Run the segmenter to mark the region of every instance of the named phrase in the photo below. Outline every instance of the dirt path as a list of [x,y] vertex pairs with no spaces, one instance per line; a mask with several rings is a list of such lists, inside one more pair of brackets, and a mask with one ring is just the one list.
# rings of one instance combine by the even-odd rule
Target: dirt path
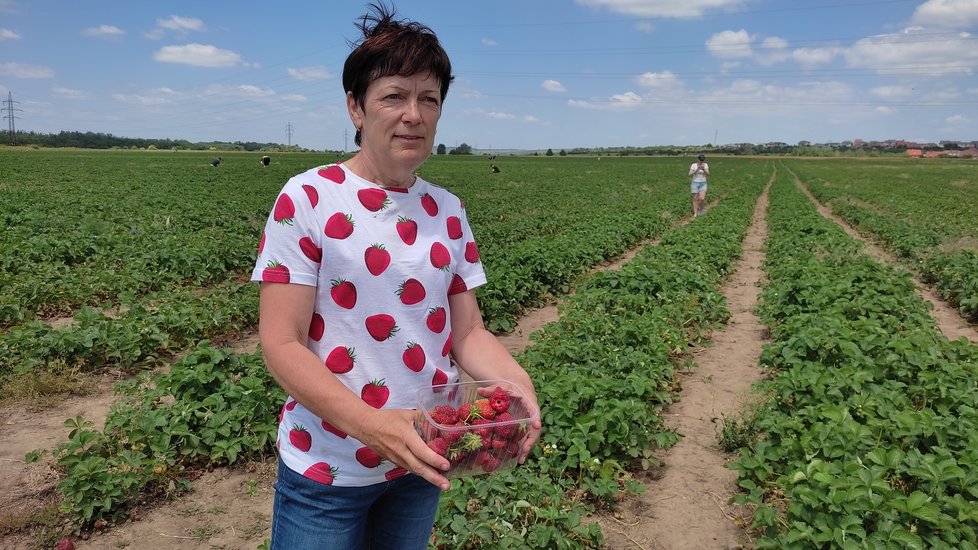
[[[951,340],[955,340],[961,337],[968,339],[972,344],[978,344],[978,328],[968,324],[956,309],[943,300],[935,290],[924,284],[916,274],[912,274],[918,293],[932,305],[931,314],[940,330]],[[798,177],[794,176],[795,184],[812,202],[822,216],[835,222],[851,237],[863,243],[865,252],[881,263],[902,267],[898,259],[892,254],[888,252],[860,233],[841,218],[832,213],[831,208],[819,202],[811,193],[806,186]]]
[[667,423],[683,436],[679,443],[660,456],[664,463],[648,491],[636,499],[626,502],[617,518],[603,518],[602,523],[609,549],[689,549],[704,550],[748,547],[750,542],[739,518],[744,513],[728,504],[728,499],[737,492],[736,472],[726,466],[729,456],[718,447],[717,434],[722,427],[722,416],[737,413],[750,393],[751,384],[759,378],[758,361],[767,332],[752,311],[757,303],[763,274],[760,268],[764,258],[764,244],[768,231],[765,219],[768,196],[766,187],[755,205],[752,223],[744,240],[742,258],[735,263],[732,279],[721,289],[732,316],[725,328],[713,333],[710,346],[693,352],[697,368],[683,374],[683,388],[679,400],[665,410]]

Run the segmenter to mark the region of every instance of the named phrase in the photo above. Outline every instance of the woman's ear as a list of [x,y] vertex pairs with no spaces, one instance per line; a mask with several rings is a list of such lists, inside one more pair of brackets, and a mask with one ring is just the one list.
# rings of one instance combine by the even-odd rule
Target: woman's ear
[[355,127],[359,130],[363,128],[363,112],[353,96],[352,92],[347,92],[346,97],[347,106],[349,115]]

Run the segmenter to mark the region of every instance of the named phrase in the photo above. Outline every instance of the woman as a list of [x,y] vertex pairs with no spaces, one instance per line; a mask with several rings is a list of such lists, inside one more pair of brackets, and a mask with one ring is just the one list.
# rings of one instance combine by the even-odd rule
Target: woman
[[707,184],[708,178],[710,174],[708,165],[705,161],[705,156],[701,154],[697,157],[697,161],[690,166],[688,174],[691,178],[691,188],[693,215],[697,217],[705,215]]
[[[375,4],[357,25],[364,35],[345,62],[343,81],[349,115],[356,129],[357,154],[344,163],[315,168],[289,179],[278,198],[263,235],[253,280],[260,281],[260,339],[267,367],[289,396],[283,408],[278,437],[280,461],[272,524],[272,548],[369,548],[424,549],[429,539],[441,490],[448,490],[447,460],[427,447],[414,428],[417,393],[460,378],[456,363],[473,379],[507,379],[522,386],[531,401],[527,407],[538,410],[534,388],[526,372],[484,326],[473,289],[487,281],[461,201],[449,192],[414,175],[431,151],[442,105],[452,79],[450,61],[432,31],[419,23],[394,20],[394,12]],[[540,421],[533,424],[518,457],[522,463],[540,435]]]

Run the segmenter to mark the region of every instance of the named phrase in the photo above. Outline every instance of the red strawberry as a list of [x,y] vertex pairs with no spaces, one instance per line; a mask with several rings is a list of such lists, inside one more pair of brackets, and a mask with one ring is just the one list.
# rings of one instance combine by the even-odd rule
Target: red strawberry
[[445,426],[450,426],[456,424],[459,420],[457,411],[452,407],[448,405],[438,405],[430,412],[431,419],[436,423]]
[[309,331],[309,338],[315,341],[319,341],[323,336],[325,328],[325,322],[323,316],[314,312],[311,319]]
[[262,276],[262,281],[280,283],[289,283],[290,279],[290,276],[288,267],[276,261],[269,261],[267,267],[263,269]]
[[418,227],[416,222],[409,218],[401,216],[395,226],[398,233],[404,243],[408,245],[413,245],[416,240]]
[[462,237],[462,232],[461,221],[459,217],[455,216],[451,216],[447,218],[447,227],[448,235],[450,239],[458,239]]
[[258,254],[261,254],[263,250],[265,243],[266,239],[266,235],[264,231],[263,230],[258,247]]
[[299,245],[301,250],[305,256],[314,262],[321,263],[322,259],[322,248],[317,246],[309,236],[303,236],[299,241]]
[[331,280],[330,296],[337,305],[346,309],[351,309],[355,306],[357,299],[357,293],[356,288],[351,282],[340,279]]
[[368,210],[372,212],[376,212],[385,208],[391,204],[387,194],[383,189],[369,188],[359,190],[357,194],[358,199],[363,206]]
[[490,420],[494,418],[497,412],[492,408],[488,399],[483,398],[477,400],[472,403],[472,411],[475,415],[478,418]]
[[293,222],[295,214],[295,207],[292,200],[288,194],[283,193],[279,196],[274,208],[273,217],[275,221],[283,225],[293,225]]
[[338,470],[325,462],[318,462],[309,467],[303,474],[303,476],[323,484],[332,485],[335,478],[337,476]]
[[421,204],[424,209],[428,214],[428,215],[433,217],[438,214],[438,206],[436,202],[432,196],[427,193],[421,196]]
[[457,417],[460,422],[467,423],[473,418],[472,413],[472,405],[469,403],[463,403],[457,410]]
[[470,263],[475,263],[479,261],[479,254],[477,246],[474,241],[469,241],[471,242],[466,243],[464,258]]
[[447,357],[450,352],[452,348],[453,341],[451,331],[449,334],[443,346],[441,353],[442,357]]
[[356,451],[355,456],[358,462],[365,467],[370,468],[374,468],[380,465],[383,461],[382,457],[373,450],[366,446],[360,448]]
[[[467,431],[463,429],[447,429],[440,431],[440,437],[444,438],[451,446],[460,439]],[[454,426],[460,427],[464,427],[467,425],[462,422],[456,422]]]
[[[501,438],[506,439],[511,437],[516,431],[518,425],[514,423],[510,424],[506,424],[495,426],[495,433]],[[509,412],[502,412],[495,417],[495,422],[500,423],[508,422],[514,420],[514,418]]]
[[396,467],[385,474],[385,478],[389,481],[391,481],[407,474],[407,470],[402,467]]
[[400,298],[401,302],[406,305],[413,305],[422,301],[426,296],[426,292],[421,282],[413,278],[411,278],[404,281],[399,287],[396,293]]
[[325,421],[321,421],[322,427],[324,430],[337,436],[343,439],[347,438],[348,434],[340,430],[334,426]]
[[489,402],[494,411],[498,413],[504,413],[508,411],[511,400],[510,395],[501,387],[497,386],[489,396]]
[[379,409],[387,402],[391,391],[387,388],[383,379],[371,381],[369,384],[364,385],[361,391],[361,398],[368,404]]
[[444,457],[448,455],[450,445],[443,437],[437,437],[428,442],[428,447],[430,448],[438,454]]
[[450,251],[440,242],[434,242],[431,247],[430,252],[430,262],[434,267],[439,269],[448,270],[451,259]]
[[487,473],[490,473],[496,470],[500,467],[502,462],[500,458],[494,456],[486,452],[486,455],[481,464],[483,471]]
[[402,355],[402,360],[407,368],[414,372],[419,372],[423,369],[426,359],[423,348],[415,342],[409,342],[405,350]]
[[345,172],[337,165],[332,165],[318,171],[318,175],[322,177],[341,185],[345,180]]
[[426,324],[429,329],[430,330],[435,333],[440,333],[445,329],[447,318],[447,314],[445,308],[441,306],[429,309],[429,313],[426,319]]
[[435,387],[440,386],[444,386],[448,381],[448,377],[446,373],[437,367],[434,374],[432,378],[432,386]]
[[459,294],[468,290],[468,288],[464,280],[457,274],[458,273],[454,274],[449,286],[448,294],[451,295]]
[[377,314],[366,317],[365,324],[366,328],[371,337],[380,342],[390,339],[399,328],[396,324],[395,320],[391,315],[385,314]]
[[292,445],[303,452],[307,452],[310,450],[312,442],[311,434],[301,425],[295,424],[289,433],[289,438]]
[[310,185],[302,185],[302,188],[305,192],[309,200],[312,207],[314,208],[318,205],[319,197],[318,192],[316,188]]
[[344,239],[350,236],[354,229],[354,224],[352,216],[341,212],[336,212],[328,219],[324,229],[325,235],[331,238],[338,239]]
[[325,366],[332,372],[336,374],[342,374],[348,372],[353,368],[355,361],[355,352],[354,348],[349,348],[342,346],[337,346],[330,352],[325,361]]
[[382,244],[375,243],[366,249],[364,253],[364,261],[369,272],[373,275],[378,276],[384,272],[390,264],[391,260],[391,256]]
[[74,550],[75,546],[72,540],[67,538],[63,538],[58,541],[56,548],[58,550]]

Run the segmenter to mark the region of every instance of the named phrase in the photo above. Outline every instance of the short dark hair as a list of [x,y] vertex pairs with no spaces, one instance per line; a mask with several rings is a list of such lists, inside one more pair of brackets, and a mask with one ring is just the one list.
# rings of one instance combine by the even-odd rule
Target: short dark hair
[[[364,14],[357,24],[363,36],[359,41],[351,44],[354,49],[348,56],[344,65],[342,81],[345,93],[351,93],[356,104],[362,106],[370,83],[378,78],[394,75],[409,76],[422,73],[429,73],[439,81],[441,89],[441,102],[445,99],[450,85],[454,79],[449,58],[433,31],[425,25],[411,21],[395,19],[395,11],[381,4],[370,4],[371,13]],[[354,143],[361,146],[361,132],[358,128]]]
[[705,161],[705,156],[702,154],[701,154],[697,157],[699,161]]

